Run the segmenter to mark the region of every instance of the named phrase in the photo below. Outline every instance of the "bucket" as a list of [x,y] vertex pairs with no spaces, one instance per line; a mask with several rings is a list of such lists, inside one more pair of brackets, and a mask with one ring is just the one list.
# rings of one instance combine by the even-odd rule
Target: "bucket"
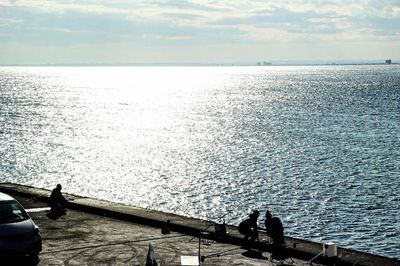
[[323,246],[323,255],[327,257],[337,257],[337,247],[335,243],[324,243]]
[[220,236],[223,236],[227,234],[226,226],[225,223],[219,224],[220,223],[216,223],[214,224],[215,232],[216,234]]

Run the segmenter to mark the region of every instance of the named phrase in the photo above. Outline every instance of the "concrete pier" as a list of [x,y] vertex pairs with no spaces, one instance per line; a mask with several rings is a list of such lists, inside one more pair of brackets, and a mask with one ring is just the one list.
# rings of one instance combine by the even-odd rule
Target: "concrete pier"
[[[37,210],[29,213],[32,218],[40,228],[43,240],[43,249],[36,261],[27,261],[23,257],[19,264],[42,265],[144,265],[149,244],[154,247],[157,261],[159,265],[181,265],[181,256],[200,256],[203,260],[200,265],[276,265],[279,260],[272,260],[275,252],[266,235],[261,233],[259,242],[251,247],[243,247],[242,237],[235,226],[227,226],[228,235],[222,237],[215,234],[213,222],[115,203],[72,195],[64,194],[68,198],[72,199],[67,206],[68,214],[55,221],[47,218],[44,211]],[[310,265],[309,261],[314,258],[311,265],[378,265],[385,266],[393,265],[400,266],[400,261],[357,251],[338,248],[337,253],[339,257],[329,258],[322,255],[318,256],[322,250],[322,244],[286,237],[286,245],[285,254],[293,259],[286,260],[284,265]],[[9,194],[14,197],[27,209],[47,207],[46,203],[51,191],[10,183],[1,183],[0,191]],[[164,226],[167,219],[171,221],[171,234],[162,234],[160,229]],[[8,265],[15,265],[15,259],[10,260]]]

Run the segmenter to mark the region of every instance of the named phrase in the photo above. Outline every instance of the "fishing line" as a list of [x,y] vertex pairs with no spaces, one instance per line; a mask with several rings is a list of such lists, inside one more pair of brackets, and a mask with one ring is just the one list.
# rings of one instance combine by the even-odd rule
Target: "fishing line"
[[50,192],[45,192],[43,193],[42,193],[33,197],[29,198],[24,200],[24,202],[34,201],[40,197],[42,197],[46,196],[46,198],[49,197],[45,195],[49,193]]
[[[216,224],[218,223],[212,222],[210,223],[212,224],[207,225],[202,229],[200,230],[199,235],[200,235],[202,231],[205,231]],[[227,215],[233,212],[233,210],[230,210],[223,215],[219,217],[217,217],[217,220],[222,221],[220,220],[224,219]],[[193,237],[188,241],[190,242],[194,239],[198,237],[199,236],[195,236]],[[223,224],[225,224],[225,221],[223,220]]]

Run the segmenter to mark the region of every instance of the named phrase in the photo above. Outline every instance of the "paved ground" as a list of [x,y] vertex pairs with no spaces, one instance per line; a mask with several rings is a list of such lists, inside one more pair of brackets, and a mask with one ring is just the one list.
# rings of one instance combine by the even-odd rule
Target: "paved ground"
[[[40,228],[43,240],[43,249],[39,256],[36,260],[19,259],[17,262],[15,258],[8,260],[0,259],[0,265],[145,265],[145,262],[149,244],[153,245],[158,265],[181,265],[181,255],[197,256],[200,248],[200,254],[205,258],[201,265],[276,265],[277,261],[271,262],[271,253],[254,249],[247,249],[240,246],[242,239],[235,226],[228,226],[229,233],[224,243],[204,239],[199,243],[198,232],[205,231],[206,227],[213,224],[207,221],[196,219],[98,200],[73,196],[74,200],[70,202],[70,209],[66,215],[55,221],[47,218],[44,211],[29,213],[33,219]],[[312,265],[326,265],[345,266],[349,265],[382,266],[400,266],[400,261],[346,249],[338,248],[339,258],[328,258],[320,256],[315,260],[322,264],[313,263]],[[26,209],[48,207],[45,202],[50,191],[15,184],[1,183],[0,190],[14,196]],[[286,237],[287,250],[295,259],[291,265],[308,265],[307,261],[321,253],[322,244],[294,238]],[[176,231],[166,235],[162,234],[160,228],[167,219],[171,219],[171,227]],[[271,247],[264,244],[257,247],[261,249],[271,251]],[[261,242],[267,242],[268,238],[261,233]],[[208,231],[215,235],[212,226]]]
[[[162,235],[160,229],[81,212],[69,210],[66,216],[54,221],[47,218],[44,211],[30,213],[31,217],[40,228],[43,240],[43,249],[39,257],[39,261],[20,260],[19,262],[34,265],[145,265],[149,242],[153,245],[158,265],[181,265],[181,255],[198,256],[199,240],[200,239],[174,232],[167,235]],[[269,260],[270,254],[251,249],[245,249],[239,246],[207,240],[202,240],[200,246],[201,256],[205,257],[203,265],[273,265]],[[25,208],[47,207],[45,203],[39,202],[33,202],[19,196],[15,196]],[[306,265],[306,261],[296,260],[293,265]],[[15,265],[14,259],[7,264]]]

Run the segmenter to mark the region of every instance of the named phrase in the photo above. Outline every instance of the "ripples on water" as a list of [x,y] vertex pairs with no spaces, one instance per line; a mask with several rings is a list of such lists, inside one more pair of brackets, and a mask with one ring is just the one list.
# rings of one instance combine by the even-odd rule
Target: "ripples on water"
[[238,224],[252,209],[257,208],[263,212],[268,208],[282,219],[287,235],[318,241],[333,241],[342,246],[393,257],[400,258],[400,197],[398,193],[400,186],[400,72],[398,66],[320,66],[316,67],[166,67],[162,68],[150,67],[65,67],[0,67],[0,181],[21,183],[50,189],[59,181],[67,192],[214,220],[224,215],[228,223]]

